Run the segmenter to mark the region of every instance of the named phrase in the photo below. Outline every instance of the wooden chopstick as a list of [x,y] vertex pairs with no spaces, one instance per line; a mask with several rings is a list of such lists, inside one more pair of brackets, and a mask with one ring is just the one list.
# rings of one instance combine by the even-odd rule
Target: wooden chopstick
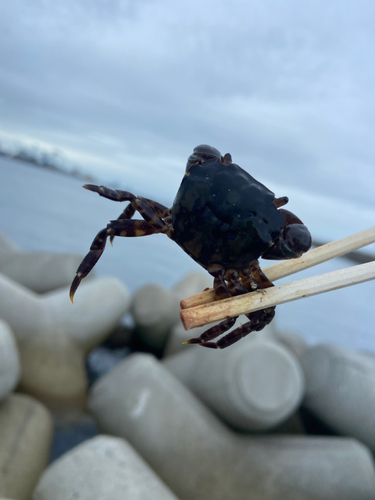
[[[261,269],[271,282],[301,271],[337,257],[341,256],[375,242],[375,226],[366,230],[362,231],[311,250],[297,259],[282,261]],[[214,293],[213,289],[209,289],[180,301],[181,310],[212,302],[214,301]]]
[[237,316],[280,304],[304,298],[375,279],[375,261],[372,262],[296,281],[281,285],[210,303],[183,310],[180,313],[183,324],[186,330],[230,317]]
[[[183,325],[186,330],[213,322],[251,312],[302,298],[311,296],[375,279],[375,261],[368,263],[277,286],[214,302],[214,294],[212,289],[206,291],[183,300],[180,305],[182,309],[180,313]],[[375,227],[319,247],[292,261],[283,261],[263,269],[263,271],[271,281],[281,278],[347,253],[354,250],[375,242]]]

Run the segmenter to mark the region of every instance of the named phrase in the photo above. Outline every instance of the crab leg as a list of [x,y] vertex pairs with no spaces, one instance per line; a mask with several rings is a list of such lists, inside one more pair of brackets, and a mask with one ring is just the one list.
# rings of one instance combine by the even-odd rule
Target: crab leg
[[228,281],[228,287],[230,291],[232,296],[235,295],[240,295],[248,292],[248,290],[241,284],[239,279],[240,277],[238,270],[231,269],[226,272],[226,277]]
[[[201,342],[199,345],[210,348],[222,349],[228,347],[249,334],[254,331],[260,331],[271,322],[275,315],[275,307],[265,309],[246,315],[249,321],[230,332],[216,342]],[[229,321],[230,319],[224,321]]]
[[72,283],[70,290],[70,300],[73,302],[74,295],[82,279],[86,277],[98,261],[104,251],[106,244],[107,237],[121,236],[126,237],[136,237],[149,235],[161,232],[161,230],[157,230],[146,221],[142,220],[116,220],[108,224],[106,228],[101,230],[94,239],[89,252],[84,258],[77,270],[76,275]]
[[214,264],[208,268],[208,272],[214,277],[214,288],[215,300],[219,300],[221,299],[230,297],[231,293],[228,288],[227,284],[225,280],[225,271],[223,267],[219,265]]
[[128,201],[132,202],[125,208],[123,213],[119,217],[119,219],[131,219],[137,209],[141,214],[141,210],[147,210],[147,206],[151,207],[158,217],[163,218],[169,215],[170,209],[167,207],[157,202],[150,199],[136,196],[130,192],[119,190],[114,190],[104,186],[100,186],[89,184],[85,184],[84,188],[97,193],[101,196],[110,200],[119,202]]
[[[130,192],[118,190],[113,190],[103,186],[99,186],[86,183],[83,187],[113,201],[121,202],[126,201],[130,202],[126,207],[118,219],[109,223],[106,228],[100,231],[95,238],[88,253],[83,260],[77,271],[76,275],[72,283],[70,291],[70,298],[72,302],[75,293],[82,279],[88,275],[101,256],[105,248],[107,239],[109,236],[111,244],[115,236],[134,237],[142,236],[159,233],[164,233],[170,236],[171,228],[169,221],[162,220],[170,214],[170,209],[159,203],[149,199],[136,196]],[[137,210],[144,220],[131,220]]]
[[[269,308],[269,309],[246,315],[250,321],[232,331],[216,342],[209,342],[229,330],[235,323],[237,317],[228,318],[207,330],[199,337],[191,339],[183,343],[194,344],[199,344],[200,346],[214,348],[224,348],[229,346],[252,331],[263,329],[273,318],[275,308]],[[209,270],[210,274],[214,275],[214,286],[216,298],[241,295],[248,291],[240,282],[240,275],[238,271],[234,269],[226,270],[219,266],[212,266]],[[269,286],[273,286],[261,272],[254,262],[254,271],[259,271],[259,279],[264,283],[258,283],[252,276],[250,268],[246,272],[251,289]],[[224,279],[224,275],[228,282],[228,287]]]
[[113,190],[103,186],[89,185],[84,186],[85,188],[98,193],[99,195],[111,200],[120,202],[125,201],[131,201],[132,210],[127,206],[121,215],[121,219],[127,219],[131,218],[136,210],[137,210],[144,219],[153,227],[158,230],[161,230],[167,226],[159,214],[163,214],[170,209],[158,203],[148,199],[136,196],[130,192],[117,190]]
[[250,267],[251,271],[251,275],[256,281],[260,286],[262,288],[266,288],[273,287],[274,285],[263,272],[260,267],[259,265],[259,261],[258,260],[253,262],[252,263]]
[[[142,198],[142,200],[147,202],[149,206],[153,209],[157,217],[161,219],[165,218],[169,215],[171,210],[163,205],[159,203],[152,200],[146,198]],[[132,219],[132,218],[137,210],[134,203],[130,202],[123,211],[117,219],[117,220]],[[113,243],[114,236],[110,236],[110,241],[112,245],[112,241]],[[142,216],[141,210],[139,210],[141,214]],[[156,218],[153,219],[156,220]]]
[[[103,197],[117,202],[130,201],[122,213],[117,220],[127,220],[132,218],[137,210],[142,217],[156,229],[165,228],[165,233],[168,228],[162,219],[170,214],[170,209],[159,203],[149,199],[141,197],[138,197],[131,193],[126,191],[116,190],[111,189],[104,186],[100,186],[89,184],[85,184],[84,188],[97,193]],[[110,235],[110,241],[112,245],[114,235]]]
[[[234,318],[229,318],[212,327],[207,330],[199,337],[191,339],[182,343],[187,344],[198,344],[202,346],[212,347],[216,347],[216,343],[210,342],[206,342],[216,338],[220,335],[224,333],[235,324],[237,317],[232,317]],[[234,330],[237,331],[238,329]]]

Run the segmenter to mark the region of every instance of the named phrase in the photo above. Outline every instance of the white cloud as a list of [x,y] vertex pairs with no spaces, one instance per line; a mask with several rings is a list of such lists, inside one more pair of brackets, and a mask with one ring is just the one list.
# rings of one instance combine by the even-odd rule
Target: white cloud
[[16,137],[47,143],[66,152],[68,156],[108,178],[118,178],[135,185],[139,182],[146,191],[157,188],[163,195],[172,197],[183,172],[186,158],[194,146],[200,143],[210,143],[224,152],[230,151],[236,161],[259,177],[328,196],[334,192],[344,199],[359,199],[372,204],[374,179],[374,61],[373,2],[364,0],[300,2],[296,0],[277,1],[209,0],[205,2],[161,0],[157,2],[85,0],[60,2],[15,0],[0,5],[0,101],[2,109],[2,129]]

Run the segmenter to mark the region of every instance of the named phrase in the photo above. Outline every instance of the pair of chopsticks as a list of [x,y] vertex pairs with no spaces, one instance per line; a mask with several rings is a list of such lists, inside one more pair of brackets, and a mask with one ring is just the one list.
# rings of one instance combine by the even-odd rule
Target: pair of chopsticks
[[[180,315],[185,330],[215,322],[229,317],[233,317],[307,297],[361,283],[375,279],[375,260],[371,262],[276,286],[217,301],[214,301],[214,294],[213,289],[209,289],[185,299],[180,302]],[[280,262],[262,269],[270,281],[274,281],[348,253],[375,242],[375,226],[368,229],[339,240],[332,242],[311,250],[299,258]]]

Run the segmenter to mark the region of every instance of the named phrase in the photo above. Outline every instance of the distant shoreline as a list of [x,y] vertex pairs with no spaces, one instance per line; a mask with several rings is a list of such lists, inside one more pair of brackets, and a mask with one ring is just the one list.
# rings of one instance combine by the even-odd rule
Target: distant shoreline
[[95,182],[96,178],[92,175],[81,172],[77,167],[71,167],[71,168],[58,165],[53,160],[50,154],[43,152],[42,153],[38,151],[38,156],[25,149],[21,149],[15,153],[8,152],[0,147],[0,157],[23,162],[46,170],[57,172],[61,174],[79,179],[86,182]]

